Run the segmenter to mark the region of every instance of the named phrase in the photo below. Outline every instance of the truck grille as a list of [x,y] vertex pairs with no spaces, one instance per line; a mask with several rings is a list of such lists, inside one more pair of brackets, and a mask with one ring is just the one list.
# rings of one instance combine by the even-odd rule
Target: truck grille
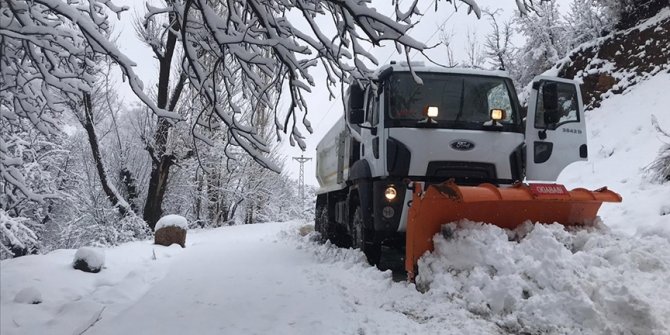
[[497,177],[495,165],[490,163],[469,162],[451,161],[431,161],[428,165],[426,176],[429,180],[442,181],[453,178],[460,185],[475,185],[486,182],[493,183],[497,183]]

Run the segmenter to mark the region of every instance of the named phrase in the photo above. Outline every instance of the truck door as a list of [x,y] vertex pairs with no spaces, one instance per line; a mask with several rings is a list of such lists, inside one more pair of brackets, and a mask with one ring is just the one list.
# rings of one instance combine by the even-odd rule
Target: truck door
[[568,165],[573,162],[587,159],[587,151],[586,130],[582,100],[579,85],[576,81],[560,78],[539,76],[534,78],[531,93],[529,97],[528,111],[526,121],[526,176],[527,180],[555,181],[562,170]]
[[367,160],[370,165],[371,170],[374,177],[378,176],[384,172],[382,163],[383,153],[385,149],[385,144],[381,139],[383,129],[380,129],[379,98],[370,86],[366,91],[365,108],[366,111],[365,126],[361,128],[361,134],[363,139],[361,156]]

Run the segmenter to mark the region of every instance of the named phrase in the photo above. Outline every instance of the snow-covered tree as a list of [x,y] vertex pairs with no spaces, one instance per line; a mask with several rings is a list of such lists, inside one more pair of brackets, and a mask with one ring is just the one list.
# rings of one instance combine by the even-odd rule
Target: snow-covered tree
[[612,29],[616,21],[606,17],[605,11],[598,0],[573,0],[570,5],[569,13],[564,17],[567,24],[569,43],[570,50],[579,45],[596,39]]
[[479,69],[482,68],[485,62],[485,54],[482,49],[482,45],[479,40],[476,30],[468,30],[466,36],[465,50],[466,56],[465,60],[463,63],[464,66],[471,68]]
[[0,260],[13,257],[20,256],[37,251],[39,243],[33,227],[36,224],[29,219],[24,217],[14,217],[9,215],[4,209],[0,208]]
[[522,34],[526,39],[526,43],[519,51],[519,67],[524,69],[517,80],[522,87],[529,83],[533,77],[544,72],[550,68],[561,58],[565,55],[568,49],[568,43],[565,24],[562,20],[558,8],[557,0],[542,1],[535,7],[536,13],[518,17],[515,22],[518,32]]
[[454,55],[453,48],[454,50],[453,42],[453,38],[454,32],[446,30],[445,27],[440,27],[441,30],[439,38],[441,43],[445,46],[446,50],[445,54],[447,62],[444,64],[450,67],[455,67],[459,65]]
[[642,20],[652,17],[661,10],[670,6],[670,2],[666,0],[596,0],[604,9],[605,15],[608,19],[608,26],[612,26],[618,29],[625,29],[633,27]]
[[141,83],[132,73],[132,63],[114,47],[108,38],[110,30],[108,12],[122,12],[122,8],[116,7],[108,1],[72,1],[67,4],[61,1],[3,1],[0,5],[0,121],[3,125],[2,138],[0,142],[2,179],[0,181],[2,188],[16,200],[41,203],[45,199],[55,196],[55,193],[35,187],[30,182],[27,174],[20,170],[29,163],[22,147],[34,150],[40,149],[25,145],[30,137],[42,136],[39,146],[60,135],[64,116],[74,103],[84,101],[85,96],[90,93],[96,78],[95,73],[91,71],[95,66],[96,55],[105,55],[111,57],[124,68],[130,77],[129,81],[140,97],[151,103],[141,90]]
[[486,56],[496,69],[505,70],[509,71],[511,66],[513,68],[514,56],[514,49],[512,43],[513,29],[510,21],[498,23],[497,17],[501,11],[499,9],[493,12],[484,10],[484,13],[490,22],[491,32],[485,37],[484,46],[484,53]]
[[[397,43],[398,49],[424,49],[425,45],[411,38],[407,33],[413,25],[412,18],[419,13],[416,0],[403,12],[396,2],[396,21],[369,7],[367,2],[341,1],[239,1],[171,0],[164,8],[148,7],[147,22],[160,15],[166,15],[168,24],[154,30],[162,30],[169,40],[171,34],[179,35],[185,58],[182,68],[188,80],[216,112],[217,116],[226,124],[235,142],[263,165],[276,167],[262,155],[268,150],[267,142],[257,136],[253,127],[247,126],[237,118],[241,107],[231,100],[227,102],[230,111],[216,104],[219,80],[223,83],[223,90],[230,90],[236,78],[242,78],[242,94],[249,99],[254,99],[268,108],[276,108],[276,98],[272,99],[265,94],[271,89],[281,90],[285,82],[292,102],[287,114],[277,113],[275,122],[278,130],[286,131],[292,141],[304,146],[299,123],[311,131],[311,126],[305,117],[306,105],[302,95],[315,85],[309,69],[320,63],[326,70],[328,81],[332,84],[354,80],[364,80],[370,71],[365,65],[364,60],[376,62],[365,46],[367,42],[377,45],[384,40]],[[70,1],[66,7],[62,0],[43,0],[25,1],[11,0],[3,9],[4,19],[17,27],[38,27],[38,33],[12,28],[12,37],[25,42],[35,49],[46,48],[61,53],[50,53],[51,61],[69,57],[85,63],[84,53],[96,52],[108,54],[119,64],[128,77],[131,86],[143,102],[161,116],[180,118],[163,106],[153,103],[142,90],[142,86],[132,71],[133,63],[118,51],[102,32],[109,29],[108,12],[121,13],[125,8],[116,7],[110,0],[92,0]],[[60,78],[69,80],[69,86],[86,91],[84,84],[90,84],[93,79],[68,75],[78,68],[74,66]],[[167,61],[172,48],[162,48],[158,42],[154,51]],[[462,0],[478,17],[482,12],[474,0]],[[527,12],[533,5],[533,1],[517,1],[520,11]],[[273,80],[265,83],[258,78],[259,70]],[[47,60],[36,58],[36,64],[49,64]],[[297,28],[296,19],[310,28]],[[41,75],[49,79],[54,77],[45,71]],[[212,75],[218,72],[223,76],[217,79]],[[72,36],[73,43],[61,36]]]

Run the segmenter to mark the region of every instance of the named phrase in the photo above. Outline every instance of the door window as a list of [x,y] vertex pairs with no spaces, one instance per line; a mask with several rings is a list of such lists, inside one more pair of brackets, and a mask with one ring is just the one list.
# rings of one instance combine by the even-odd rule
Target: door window
[[[566,123],[575,122],[579,122],[579,105],[577,93],[575,84],[542,81],[538,92],[535,119],[535,127],[539,129],[546,129],[553,130]],[[549,85],[556,85],[556,91],[557,102],[554,109],[547,109],[545,106],[554,104],[545,104],[545,97],[544,90],[549,88]],[[553,113],[554,117],[544,118],[549,113]],[[551,122],[547,123],[547,120],[556,120],[556,122]]]
[[379,99],[372,89],[370,88],[367,100],[368,104],[366,110],[367,112],[366,119],[373,127],[377,125],[379,121]]

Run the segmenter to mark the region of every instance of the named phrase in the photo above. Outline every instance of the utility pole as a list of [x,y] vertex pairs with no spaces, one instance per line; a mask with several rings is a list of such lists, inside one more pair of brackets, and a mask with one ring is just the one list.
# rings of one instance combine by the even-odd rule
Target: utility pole
[[293,161],[294,159],[300,163],[299,182],[299,188],[301,195],[303,209],[304,207],[305,196],[304,191],[304,163],[312,159],[311,157],[304,157],[301,153],[301,157],[293,157]]

